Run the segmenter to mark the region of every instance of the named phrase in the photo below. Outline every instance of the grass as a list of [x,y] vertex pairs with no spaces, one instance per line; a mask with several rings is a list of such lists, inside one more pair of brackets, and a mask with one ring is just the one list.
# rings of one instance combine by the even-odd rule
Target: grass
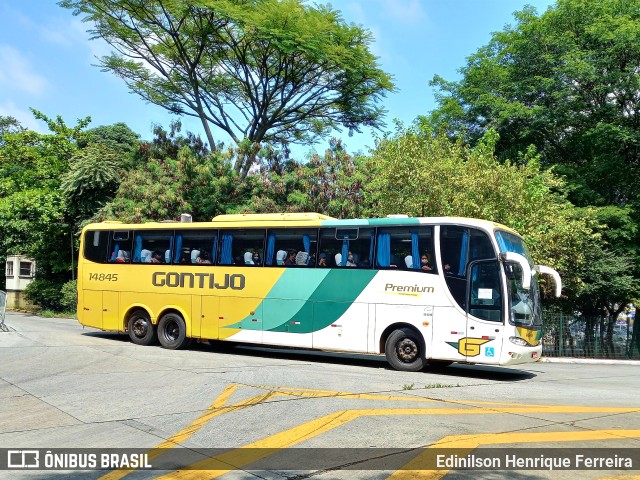
[[60,312],[35,306],[23,306],[16,309],[7,309],[7,311],[13,311],[17,312],[28,313],[39,316],[47,318],[68,318],[77,319],[77,315],[75,311],[71,312]]

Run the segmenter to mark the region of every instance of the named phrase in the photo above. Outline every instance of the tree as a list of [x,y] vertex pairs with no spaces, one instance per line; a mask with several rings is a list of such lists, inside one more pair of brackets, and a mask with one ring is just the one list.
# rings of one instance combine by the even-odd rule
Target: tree
[[11,116],[0,116],[0,147],[4,147],[5,143],[3,139],[4,135],[8,134],[17,133],[23,132],[25,130],[19,122],[18,120]]
[[461,134],[474,143],[490,128],[496,129],[500,136],[496,154],[510,159],[534,144],[541,154],[543,166],[557,165],[556,173],[565,175],[569,183],[570,197],[577,205],[637,205],[640,167],[640,81],[637,68],[640,63],[640,3],[636,0],[560,0],[540,16],[531,7],[515,13],[516,25],[494,34],[489,44],[479,49],[461,70],[462,80],[450,83],[437,75],[432,82],[440,91],[438,96],[440,107],[430,116],[433,122],[446,125],[452,134]]
[[92,143],[72,156],[70,161],[71,165],[70,169],[62,176],[61,189],[67,200],[67,208],[71,221],[76,225],[93,217],[98,210],[114,197],[118,187],[123,177],[124,171],[120,164],[120,154],[101,143]]
[[475,147],[469,147],[460,140],[452,141],[441,133],[435,133],[427,123],[406,130],[401,129],[381,140],[372,154],[373,180],[367,190],[374,214],[380,216],[395,213],[403,213],[415,216],[457,216],[481,218],[501,223],[516,230],[524,236],[536,262],[549,265],[558,270],[563,278],[564,295],[574,300],[582,281],[578,275],[586,260],[585,254],[591,245],[600,242],[600,237],[595,231],[594,213],[585,209],[577,209],[558,191],[564,182],[551,172],[541,170],[538,157],[531,151],[515,161],[501,163],[493,156],[498,137],[494,130],[490,130]]
[[217,149],[211,126],[228,134],[238,146],[245,144],[244,155],[239,155],[233,168],[244,178],[254,162],[261,143],[311,142],[342,126],[356,132],[361,126],[380,127],[384,110],[376,105],[377,101],[394,88],[390,77],[379,68],[376,59],[368,50],[372,40],[370,32],[358,26],[346,24],[337,12],[328,6],[311,6],[300,0],[220,0],[210,1],[164,0],[152,2],[140,0],[62,0],[59,5],[72,9],[94,25],[90,30],[94,38],[103,38],[114,48],[113,53],[100,59],[100,66],[124,79],[130,89],[146,100],[177,114],[189,115],[200,119],[211,149]]
[[[480,48],[461,70],[462,80],[450,83],[437,75],[431,83],[439,89],[439,108],[430,114],[430,122],[447,128],[450,136],[462,135],[473,144],[491,128],[500,134],[495,153],[501,159],[513,158],[533,145],[540,154],[543,168],[554,167],[554,173],[566,177],[564,188],[574,205],[603,207],[596,212],[598,216],[605,215],[607,251],[614,252],[618,258],[631,258],[632,265],[626,271],[640,278],[640,239],[636,226],[640,220],[640,200],[638,185],[640,174],[640,45],[640,2],[636,0],[560,0],[540,16],[531,7],[515,13],[516,25],[493,34],[489,44]],[[611,284],[609,305],[627,303],[640,295],[638,289],[630,291],[626,301],[619,298],[620,289]]]
[[129,171],[123,180],[114,198],[97,213],[97,219],[113,219],[131,222],[154,221],[178,218],[181,213],[191,213],[195,221],[207,221],[217,214],[224,213],[236,207],[249,190],[246,186],[249,179],[241,180],[230,166],[230,159],[234,153],[217,151],[211,154],[200,137],[189,132],[182,136],[180,122],[173,122],[168,132],[158,124],[154,128],[154,138],[149,142],[144,142],[139,146],[137,167]]

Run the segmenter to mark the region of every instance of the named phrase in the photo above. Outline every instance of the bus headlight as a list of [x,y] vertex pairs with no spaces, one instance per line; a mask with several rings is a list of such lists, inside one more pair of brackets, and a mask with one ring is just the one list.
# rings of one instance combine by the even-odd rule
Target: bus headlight
[[509,338],[510,342],[519,346],[529,346],[529,343],[524,339],[520,337],[515,337],[513,336]]

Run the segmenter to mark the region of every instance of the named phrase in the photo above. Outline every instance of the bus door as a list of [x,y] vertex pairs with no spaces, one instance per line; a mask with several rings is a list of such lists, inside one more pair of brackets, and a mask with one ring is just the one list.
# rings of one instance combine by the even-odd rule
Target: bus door
[[83,290],[82,312],[83,318],[83,325],[89,326],[105,330],[111,330],[122,331],[124,326],[120,325],[119,308],[119,292],[94,290]]
[[466,338],[460,341],[465,344],[460,346],[460,351],[465,353],[467,361],[471,363],[484,363],[489,364],[498,363],[502,347],[504,327],[504,294],[501,281],[500,266],[498,260],[476,260],[469,264],[467,280],[469,286],[467,300],[467,319]]

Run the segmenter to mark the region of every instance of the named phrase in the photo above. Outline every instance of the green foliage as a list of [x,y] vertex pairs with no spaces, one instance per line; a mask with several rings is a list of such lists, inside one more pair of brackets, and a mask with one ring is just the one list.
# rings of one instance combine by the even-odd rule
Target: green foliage
[[[640,57],[640,2],[636,0],[560,0],[540,16],[530,6],[515,14],[516,24],[492,35],[491,41],[467,59],[460,81],[450,83],[437,75],[432,82],[438,89],[439,108],[430,115],[430,122],[447,130],[451,138],[460,135],[474,145],[489,129],[494,129],[501,135],[495,149],[498,159],[513,159],[533,145],[541,156],[541,163],[566,179],[563,189],[577,206],[598,206],[589,213],[594,216],[605,246],[592,248],[601,260],[587,262],[596,269],[582,274],[596,284],[587,285],[583,300],[608,297],[613,300],[605,307],[611,312],[640,297],[640,290],[627,289],[627,299],[620,298],[619,271],[628,286],[629,274],[640,277],[640,238],[637,225],[640,220],[640,199],[637,180],[640,176],[640,81],[638,74]],[[607,277],[612,283],[595,281]]]
[[77,307],[77,280],[73,280],[66,283],[62,286],[60,303],[64,310],[68,312],[75,312]]
[[180,134],[181,124],[175,121],[168,132],[158,125],[154,130],[155,138],[150,142],[141,143],[139,150],[140,160],[137,168],[129,172],[123,180],[114,198],[99,211],[97,218],[135,222],[177,219],[181,213],[191,213],[195,221],[206,221],[218,214],[232,210],[241,200],[247,189],[247,183],[240,180],[238,174],[232,169],[230,159],[234,152],[217,152],[210,153],[200,138],[189,132],[184,135]]
[[395,213],[404,213],[414,216],[454,216],[482,218],[509,226],[524,236],[537,263],[550,265],[562,274],[566,294],[572,297],[582,284],[576,273],[585,263],[588,246],[599,242],[599,236],[593,230],[595,225],[592,211],[575,209],[558,191],[564,183],[550,171],[541,171],[538,158],[530,151],[515,163],[497,161],[493,153],[498,137],[492,130],[474,147],[465,146],[461,141],[451,141],[443,134],[434,134],[427,125],[406,131],[401,129],[394,136],[383,139],[373,153],[372,164],[376,167],[368,193],[374,213],[379,216]]
[[3,147],[5,143],[3,139],[4,135],[11,134],[20,133],[25,130],[19,122],[18,120],[11,116],[4,116],[0,115],[0,147]]
[[41,278],[37,278],[25,288],[25,297],[28,302],[46,309],[60,311],[64,308],[63,301],[62,289],[64,284],[58,281]]
[[70,159],[71,167],[62,177],[61,190],[66,197],[68,211],[76,223],[91,218],[100,208],[114,197],[124,172],[119,163],[119,156],[118,152],[100,143],[92,143],[85,148],[76,152]]
[[278,174],[273,168],[261,170],[260,174],[247,177],[248,184],[252,186],[251,199],[238,210],[244,212],[316,212],[339,218],[353,218],[366,217],[369,212],[369,206],[365,197],[365,188],[371,179],[367,157],[350,157],[339,139],[332,139],[323,157],[314,153],[304,165],[293,161],[287,161]]
[[[215,127],[228,134],[239,148],[245,139],[256,153],[261,143],[308,142],[327,135],[334,128],[343,127],[356,132],[362,126],[380,127],[384,110],[375,104],[393,87],[390,76],[382,71],[370,50],[372,34],[361,27],[344,22],[338,12],[327,6],[314,6],[300,0],[277,0],[196,2],[184,0],[166,0],[142,3],[119,0],[62,0],[59,5],[71,9],[92,25],[91,34],[108,42],[115,51],[99,60],[102,68],[121,77],[130,89],[146,100],[178,114],[189,115],[201,119],[210,147],[217,148],[211,129]],[[244,178],[256,159],[254,154],[237,157],[234,170]]]

